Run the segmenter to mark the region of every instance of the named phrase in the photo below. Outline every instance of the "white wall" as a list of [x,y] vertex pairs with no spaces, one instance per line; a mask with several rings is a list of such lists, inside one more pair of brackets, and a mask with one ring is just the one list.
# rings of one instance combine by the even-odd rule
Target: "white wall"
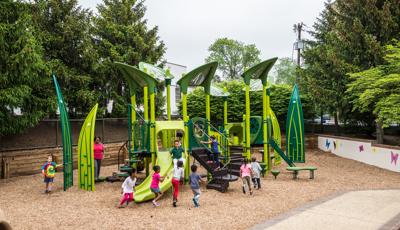
[[326,136],[318,136],[318,148],[324,151],[329,152],[342,157],[359,161],[371,165],[397,172],[400,172],[400,150],[396,148],[389,146],[376,146],[370,141],[365,141],[357,139],[342,138],[333,136]]
[[[175,94],[177,86],[179,89],[179,85],[178,87],[177,82],[180,78],[181,79],[183,73],[186,73],[186,66],[181,65],[167,62],[166,64],[166,68],[169,68],[171,73],[174,77],[172,80],[171,85],[171,114],[174,115],[178,115],[178,110],[177,106],[180,102],[181,101],[176,101],[176,94]],[[163,94],[166,98],[166,89]],[[165,114],[167,113],[166,110],[166,103],[165,106]]]

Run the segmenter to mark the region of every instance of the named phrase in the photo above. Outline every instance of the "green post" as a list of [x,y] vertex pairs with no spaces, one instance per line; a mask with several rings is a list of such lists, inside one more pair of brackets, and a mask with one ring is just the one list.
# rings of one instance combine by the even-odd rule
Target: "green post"
[[155,131],[155,87],[150,94],[150,109],[151,113],[150,120],[150,141],[151,139],[150,145],[151,157],[152,161],[152,166],[154,166],[156,162],[156,157],[155,155],[156,151],[155,147],[156,145],[157,139]]
[[[165,81],[166,87],[167,105],[167,120],[170,121],[171,119],[171,102],[170,93],[171,79],[166,78]],[[172,132],[169,130],[164,130],[162,133],[162,144],[164,148],[169,148],[171,144],[171,140]]]
[[207,129],[207,134],[210,135],[210,125],[211,127],[210,122],[210,94],[206,92],[206,113]]
[[143,94],[144,105],[144,117],[145,121],[148,121],[148,116],[149,118],[148,113],[148,88],[146,85],[145,87],[143,87],[144,96]]
[[249,160],[251,158],[250,143],[250,84],[246,84],[246,96],[246,110],[245,125],[246,143],[246,147],[245,145],[246,151],[246,156]]
[[135,127],[134,125],[136,120],[136,96],[134,93],[131,97],[131,130],[130,137],[131,135],[131,146],[129,146],[129,148],[135,150],[134,147],[134,141],[135,135],[134,137],[135,129],[134,131]]
[[[146,125],[148,121],[148,88],[149,87],[145,86],[143,88],[143,99],[144,117],[144,125]],[[149,163],[149,162],[146,156],[145,158],[146,176],[148,176],[150,172]],[[148,151],[149,151],[149,149],[145,149]],[[151,149],[150,150],[151,152]]]
[[171,102],[170,93],[171,79],[165,79],[166,86],[167,90],[167,119],[170,120],[171,120],[171,104],[170,104]]
[[[183,120],[185,124],[185,128],[184,133],[185,131],[184,140],[184,146],[185,146],[187,150],[189,146],[189,130],[187,124],[188,120],[187,111],[187,94],[186,92],[182,92],[182,112]],[[187,166],[184,174],[185,178],[185,182],[188,182],[189,180],[190,168],[190,161],[189,154],[187,154],[186,157],[186,166]]]
[[228,104],[227,97],[223,97],[224,103],[224,130],[228,129],[227,128],[228,122]]
[[268,169],[270,165],[269,162],[268,164],[270,158],[269,155],[268,143],[267,116],[267,86],[263,84],[263,148],[264,152],[263,157],[263,163],[265,163],[267,167]]
[[[265,91],[265,93],[263,90],[263,95],[265,95],[266,100],[264,109],[266,113],[266,123],[264,124],[267,129],[266,128],[267,133],[265,134],[267,138],[266,141],[266,147],[264,143],[264,156],[265,154],[265,148],[267,151],[267,155],[266,153],[267,161],[263,161],[267,163],[267,168],[266,166],[267,171],[271,170],[272,166],[272,164],[270,154],[270,146],[268,142],[272,135],[272,128],[270,124],[271,120],[270,113],[271,115],[270,100],[268,85],[268,83],[266,80],[264,85],[263,83],[263,88],[267,89]],[[265,84],[265,88],[264,86]]]

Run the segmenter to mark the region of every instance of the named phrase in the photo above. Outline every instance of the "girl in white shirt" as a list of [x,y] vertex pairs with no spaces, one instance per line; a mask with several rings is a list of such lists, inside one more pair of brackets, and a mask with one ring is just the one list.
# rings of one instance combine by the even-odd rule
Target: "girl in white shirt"
[[255,157],[254,158],[253,156],[251,165],[253,173],[252,181],[253,179],[254,188],[260,189],[261,187],[260,174],[262,169],[259,163],[257,162]]
[[126,207],[129,203],[129,202],[133,201],[133,195],[134,189],[136,182],[137,178],[136,177],[136,171],[133,167],[131,174],[126,178],[121,187],[122,189],[121,193],[123,193],[123,196],[120,202],[119,207],[120,208],[124,208],[123,203],[127,202],[126,203]]
[[172,180],[173,190],[173,207],[176,207],[176,204],[178,200],[179,189],[179,185],[182,181],[183,182],[184,175],[183,162],[179,160],[177,163],[177,167],[173,169],[173,176]]

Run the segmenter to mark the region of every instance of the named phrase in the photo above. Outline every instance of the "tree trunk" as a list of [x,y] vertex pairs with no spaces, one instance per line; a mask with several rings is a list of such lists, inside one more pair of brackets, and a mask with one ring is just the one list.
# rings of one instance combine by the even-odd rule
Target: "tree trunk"
[[376,122],[376,142],[379,144],[383,144],[383,141],[384,131],[382,127],[383,123],[382,125],[382,122],[378,122],[380,121]]
[[338,117],[338,113],[336,112],[334,112],[334,117],[335,131],[335,135],[339,135],[339,130]]

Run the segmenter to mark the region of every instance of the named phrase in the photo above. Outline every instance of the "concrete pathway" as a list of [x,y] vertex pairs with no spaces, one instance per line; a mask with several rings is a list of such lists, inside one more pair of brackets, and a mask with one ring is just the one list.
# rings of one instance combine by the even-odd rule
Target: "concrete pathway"
[[298,208],[278,217],[272,219],[264,223],[255,226],[251,229],[286,230],[298,229],[317,230],[323,229],[326,230],[355,230],[360,229],[364,230],[387,229],[400,229],[400,190],[368,190],[364,191],[359,191],[349,192],[329,198],[326,200],[313,202],[303,207]]

